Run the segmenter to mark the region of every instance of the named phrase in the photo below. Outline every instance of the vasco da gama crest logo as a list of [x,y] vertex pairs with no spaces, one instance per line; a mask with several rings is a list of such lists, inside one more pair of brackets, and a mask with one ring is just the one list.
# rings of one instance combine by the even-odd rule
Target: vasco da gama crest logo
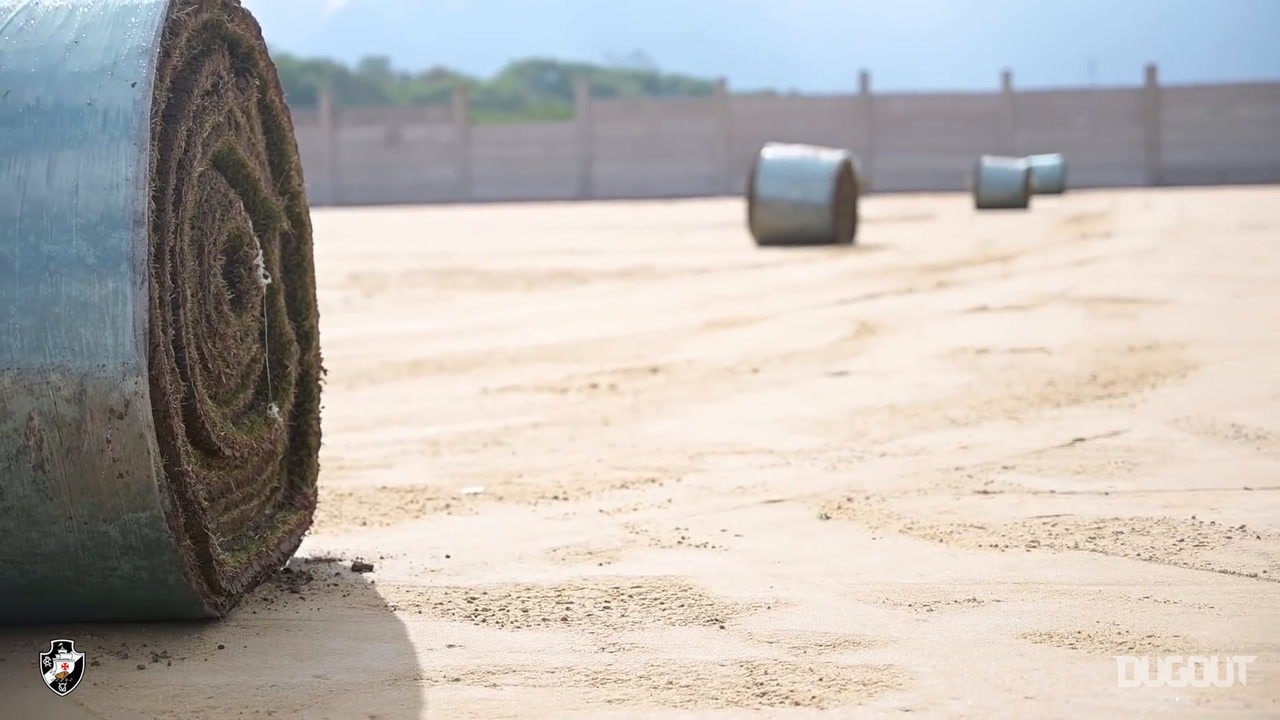
[[75,651],[75,641],[65,639],[51,641],[50,651],[40,653],[39,662],[42,678],[48,687],[60,696],[66,696],[75,689],[83,677],[85,666],[85,655]]

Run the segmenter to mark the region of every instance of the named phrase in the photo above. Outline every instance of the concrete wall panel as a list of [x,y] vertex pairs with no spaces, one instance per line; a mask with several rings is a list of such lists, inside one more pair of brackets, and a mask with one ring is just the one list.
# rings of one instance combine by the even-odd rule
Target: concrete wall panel
[[676,197],[722,193],[723,173],[719,149],[723,139],[716,98],[680,98],[659,101],[643,99],[597,101],[592,104],[591,148],[592,186],[595,196],[603,198],[618,197]]
[[1142,89],[1021,92],[1015,95],[1017,154],[1062,153],[1067,157],[1069,183],[1074,186],[1138,186],[1145,182],[1145,140],[1144,93]]
[[571,121],[470,127],[456,120],[467,116],[465,95],[459,93],[450,105],[421,108],[297,108],[294,119],[309,194],[314,205],[420,203],[492,200],[674,197],[742,193],[753,157],[765,142],[796,142],[847,148],[857,154],[876,191],[938,191],[963,189],[978,155],[1060,152],[1067,156],[1070,187],[1280,182],[1280,83],[1159,88],[1152,73],[1146,88],[1015,91],[1010,83],[1001,93],[863,94],[844,96],[731,96],[719,91],[710,97],[658,99],[597,99],[585,102],[579,117]]
[[339,204],[399,204],[462,201],[466,194],[461,170],[463,155],[458,129],[452,124],[411,124],[379,125],[339,126],[336,132],[336,193]]
[[475,127],[471,134],[472,200],[555,200],[575,197],[581,151],[579,147],[576,122],[560,122],[481,126]]
[[1011,152],[1008,141],[1011,113],[1009,97],[999,94],[961,94],[927,95],[874,95],[873,112],[875,130],[873,187],[882,191],[939,191],[962,190],[978,156],[985,153],[999,154]]
[[1160,90],[1162,162],[1159,177],[1161,184],[1211,184],[1280,182],[1280,85],[1239,85],[1235,86],[1177,87]]

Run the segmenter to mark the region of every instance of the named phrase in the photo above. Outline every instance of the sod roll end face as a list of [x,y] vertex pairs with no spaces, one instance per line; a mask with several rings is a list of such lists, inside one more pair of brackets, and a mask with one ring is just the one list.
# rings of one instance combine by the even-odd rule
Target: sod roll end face
[[309,211],[289,111],[257,23],[237,0],[85,0],[58,2],[0,0],[6,39],[0,45],[0,173],[6,191],[0,194],[0,589],[0,622],[24,622],[192,618],[221,615],[291,556],[312,521],[318,468],[321,364]]

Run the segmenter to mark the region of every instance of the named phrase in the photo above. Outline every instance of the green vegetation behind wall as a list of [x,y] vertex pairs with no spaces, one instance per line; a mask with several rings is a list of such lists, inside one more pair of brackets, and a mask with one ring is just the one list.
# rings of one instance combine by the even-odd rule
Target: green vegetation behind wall
[[273,54],[289,104],[299,107],[315,107],[322,87],[332,88],[335,103],[343,107],[417,106],[447,103],[456,84],[463,83],[470,89],[473,122],[486,123],[564,120],[573,117],[574,85],[577,78],[587,78],[591,84],[594,98],[709,96],[714,90],[715,80],[638,68],[614,67],[541,58],[513,61],[491,79],[470,77],[444,67],[411,73],[394,69],[387,58],[369,56],[352,67],[326,58],[304,58],[278,52]]

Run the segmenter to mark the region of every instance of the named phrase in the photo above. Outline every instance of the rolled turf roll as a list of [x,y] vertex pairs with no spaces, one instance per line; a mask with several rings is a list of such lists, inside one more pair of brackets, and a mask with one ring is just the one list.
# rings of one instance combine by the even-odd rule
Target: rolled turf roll
[[807,145],[768,143],[761,150],[754,161],[748,181],[747,194],[748,228],[759,246],[786,246],[852,244],[857,234],[859,193],[854,156],[846,150]]
[[1066,189],[1066,167],[1065,158],[1061,153],[1031,155],[1026,157],[1031,173],[1033,194],[1063,194]]
[[322,373],[309,213],[290,115],[258,25],[237,0],[0,0],[0,262],[0,623],[217,617],[291,556],[311,522],[316,499]]
[[988,155],[982,155],[977,162],[972,182],[975,209],[1025,209],[1029,207],[1032,190],[1032,183],[1029,163],[1023,158]]

